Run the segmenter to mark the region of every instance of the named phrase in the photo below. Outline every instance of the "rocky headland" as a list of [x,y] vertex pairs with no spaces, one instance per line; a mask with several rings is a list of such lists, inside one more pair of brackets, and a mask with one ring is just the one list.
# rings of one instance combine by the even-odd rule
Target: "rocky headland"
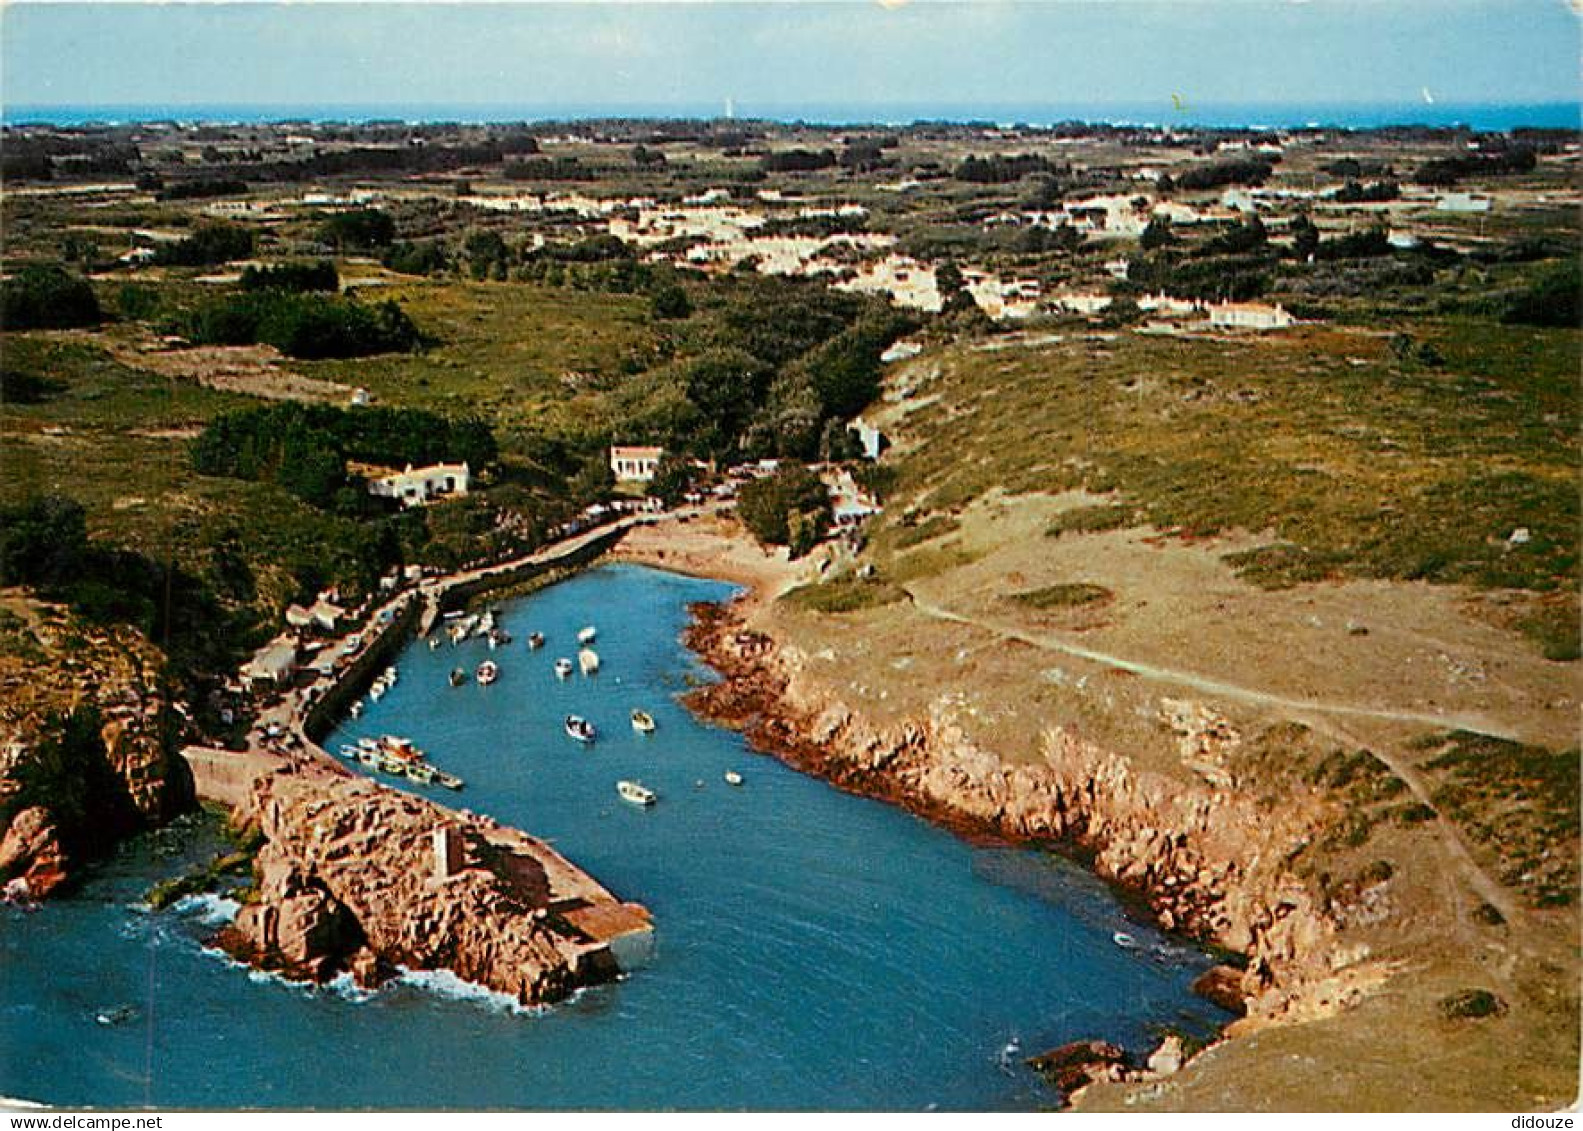
[[258,775],[237,820],[255,825],[264,840],[253,867],[257,885],[219,941],[235,956],[289,976],[322,981],[347,971],[363,986],[377,985],[399,968],[446,971],[530,1005],[554,1002],[583,986],[613,979],[621,970],[611,942],[648,931],[649,915],[641,905],[622,902],[541,842],[482,816],[454,811],[374,782],[298,762]]
[[11,638],[0,655],[0,881],[9,900],[41,899],[67,885],[80,864],[123,836],[158,823],[192,804],[191,782],[184,763],[171,752],[171,738],[181,727],[162,682],[163,654],[141,635],[123,626],[105,628],[83,624],[63,607],[18,596],[4,601],[4,629]]

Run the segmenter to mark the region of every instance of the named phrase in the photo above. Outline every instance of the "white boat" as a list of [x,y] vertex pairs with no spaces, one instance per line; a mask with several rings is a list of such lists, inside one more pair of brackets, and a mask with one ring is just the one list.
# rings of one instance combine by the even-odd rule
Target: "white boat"
[[556,659],[554,666],[555,674],[562,679],[568,678],[573,672],[574,666],[571,660],[565,658]]
[[1118,931],[1113,933],[1112,939],[1116,946],[1126,949],[1135,949],[1138,945],[1136,938],[1125,932]]
[[395,666],[390,666],[385,669],[380,678],[384,680],[389,685],[394,685],[398,680],[398,672]]
[[596,652],[590,648],[584,648],[579,651],[578,660],[581,672],[585,675],[595,674],[600,668],[600,661]]
[[354,719],[359,718],[363,711],[364,707],[361,700],[356,700],[351,705],[349,709],[350,716]]
[[640,733],[653,733],[656,728],[656,724],[652,716],[640,709],[633,709],[631,713],[631,722],[634,730]]
[[459,667],[452,669],[447,679],[452,687],[460,686],[466,682],[467,676],[464,668]]
[[590,644],[597,638],[597,629],[593,626],[587,626],[579,631],[577,637],[579,642],[583,644]]
[[428,646],[431,651],[438,649],[440,643],[438,637],[431,637],[428,641]]
[[530,634],[527,639],[527,644],[530,650],[536,650],[540,648],[544,645],[545,641],[543,634],[535,631]]
[[617,782],[617,791],[622,799],[634,804],[642,806],[649,806],[654,804],[658,796],[651,790],[636,781],[622,780]]
[[595,740],[596,732],[594,725],[585,719],[575,715],[568,715],[564,722],[564,728],[567,734],[575,740],[587,744],[591,743]]
[[743,778],[741,774],[733,770],[727,770],[724,774],[724,778],[725,782],[734,786],[739,786],[743,784]]
[[485,660],[476,668],[475,677],[480,685],[492,684],[498,679],[499,671],[498,667],[493,661]]
[[339,752],[343,757],[356,761],[359,755],[359,748],[353,744],[348,743],[340,745]]
[[371,686],[369,690],[369,699],[377,702],[385,693],[386,687],[383,683],[376,680]]

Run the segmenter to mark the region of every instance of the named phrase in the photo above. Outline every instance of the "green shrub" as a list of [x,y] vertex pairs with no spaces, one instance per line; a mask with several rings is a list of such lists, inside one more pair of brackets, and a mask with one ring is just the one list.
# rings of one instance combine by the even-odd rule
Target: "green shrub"
[[58,266],[30,266],[5,279],[0,291],[0,329],[9,330],[68,328],[97,325],[102,320],[102,314],[90,284],[79,276],[70,274]]
[[1114,592],[1100,585],[1089,583],[1064,583],[1011,595],[1009,599],[1019,604],[1043,611],[1086,607],[1109,602],[1115,597]]
[[1468,988],[1449,995],[1440,1000],[1438,1007],[1442,1016],[1451,1020],[1484,1018],[1504,1013],[1507,1007],[1505,1002],[1493,992],[1484,989]]

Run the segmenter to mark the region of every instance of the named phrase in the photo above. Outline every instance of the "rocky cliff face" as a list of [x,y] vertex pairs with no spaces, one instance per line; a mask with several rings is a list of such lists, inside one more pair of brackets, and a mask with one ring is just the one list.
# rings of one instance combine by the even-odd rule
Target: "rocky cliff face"
[[1279,1019],[1320,1015],[1352,1000],[1378,972],[1337,944],[1337,929],[1315,896],[1283,863],[1317,833],[1324,814],[1299,798],[1275,810],[1237,791],[1221,770],[1217,747],[1225,740],[1225,721],[1192,705],[1177,704],[1169,723],[1182,735],[1184,761],[1196,771],[1193,781],[1137,771],[1127,758],[1054,725],[1038,737],[1038,760],[1012,764],[969,738],[948,699],[937,699],[926,716],[879,728],[845,705],[840,691],[811,677],[800,653],[744,631],[732,611],[704,608],[688,640],[727,678],[695,694],[695,705],[710,716],[743,728],[756,745],[847,788],[896,801],[946,824],[1021,839],[1058,839],[1091,853],[1097,872],[1142,894],[1163,925],[1243,953],[1249,961],[1235,984],[1249,1017],[1237,1025],[1248,1028]]
[[511,995],[524,1005],[556,1001],[580,986],[610,979],[618,972],[608,939],[631,930],[647,929],[648,914],[638,905],[623,904],[544,845],[481,816],[462,815],[362,778],[333,775],[304,765],[284,768],[257,781],[247,813],[267,840],[256,859],[257,899],[244,907],[221,941],[241,958],[297,976],[321,980],[347,969],[364,985],[379,983],[394,967],[449,970],[468,981]]
[[41,898],[67,881],[74,865],[123,835],[172,815],[191,801],[190,781],[170,748],[171,706],[161,688],[162,655],[139,634],[124,627],[104,629],[77,624],[63,609],[30,601],[8,601],[7,631],[0,640],[0,879],[8,898]]

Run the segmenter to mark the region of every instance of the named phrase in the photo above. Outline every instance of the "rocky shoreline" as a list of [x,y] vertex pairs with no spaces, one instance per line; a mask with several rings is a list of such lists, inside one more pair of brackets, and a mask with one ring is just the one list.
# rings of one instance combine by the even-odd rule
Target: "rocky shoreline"
[[[1040,758],[1014,765],[969,740],[946,704],[895,725],[876,727],[843,701],[841,691],[812,677],[800,652],[751,628],[756,598],[749,595],[726,605],[697,605],[684,641],[723,678],[688,695],[689,706],[705,718],[740,730],[754,747],[845,789],[898,804],[961,835],[1032,844],[1059,844],[1147,906],[1161,926],[1223,949],[1236,958],[1200,979],[1194,989],[1241,1016],[1225,1030],[1230,1038],[1270,1025],[1329,1016],[1355,1002],[1390,972],[1361,949],[1338,940],[1338,926],[1306,884],[1283,864],[1322,829],[1323,811],[1298,799],[1274,811],[1225,782],[1195,786],[1137,770],[1123,757],[1056,725],[1036,737]],[[1094,1080],[1145,1080],[1175,1073],[1186,1059],[1179,1042],[1170,1037],[1143,1066],[1128,1067],[1118,1057],[1047,1054],[1068,1096]],[[1183,710],[1183,754],[1213,759],[1216,723],[1212,712]]]

